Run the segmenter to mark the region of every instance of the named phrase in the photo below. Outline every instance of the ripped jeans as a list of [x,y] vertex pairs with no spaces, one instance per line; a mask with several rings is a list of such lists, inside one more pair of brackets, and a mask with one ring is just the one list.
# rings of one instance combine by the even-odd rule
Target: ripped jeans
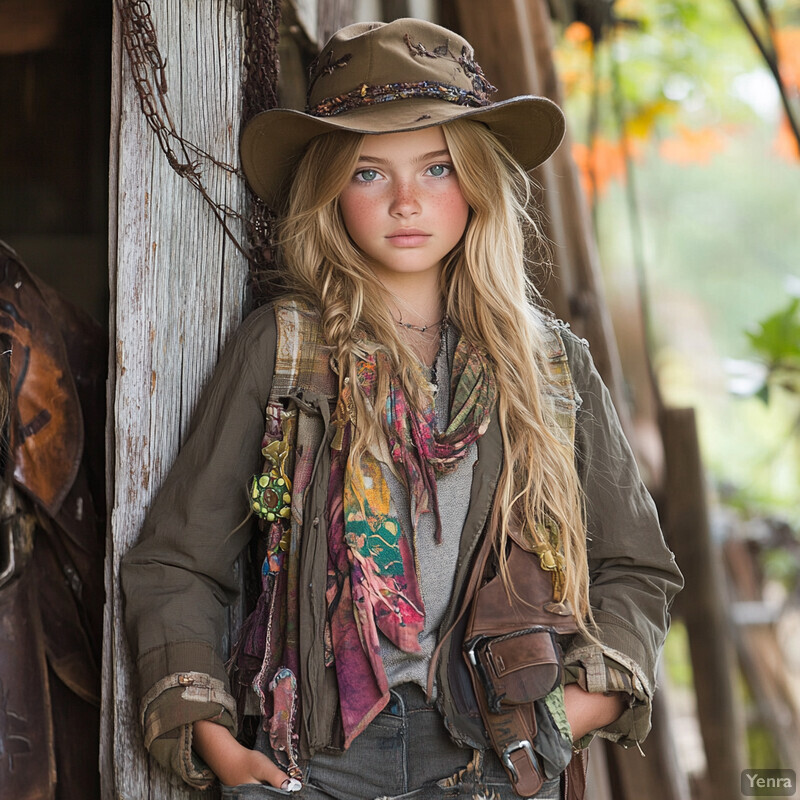
[[[427,704],[422,690],[415,685],[405,684],[393,690],[391,702],[343,754],[318,753],[310,761],[301,792],[291,793],[298,800],[514,800],[518,799],[495,752],[476,753],[457,746],[449,737],[439,712]],[[266,800],[290,794],[264,785],[249,784],[233,787],[223,787],[222,800]],[[560,777],[545,782],[535,800],[558,800],[561,796]]]

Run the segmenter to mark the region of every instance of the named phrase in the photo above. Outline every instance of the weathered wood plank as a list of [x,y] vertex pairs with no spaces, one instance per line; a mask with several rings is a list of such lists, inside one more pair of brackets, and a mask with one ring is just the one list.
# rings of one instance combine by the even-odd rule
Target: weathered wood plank
[[753,553],[744,538],[737,538],[729,533],[723,545],[727,574],[735,609],[740,611],[745,603],[752,608],[761,606],[760,614],[744,622],[740,615],[734,612],[733,633],[742,673],[747,683],[755,705],[760,723],[769,731],[775,744],[775,752],[779,759],[775,766],[793,765],[800,750],[800,709],[793,687],[793,677],[781,648],[775,622],[770,616],[771,609],[764,603],[763,582],[757,554]]
[[[244,259],[225,237],[220,225],[195,189],[171,169],[143,117],[124,51],[118,13],[114,25],[114,82],[110,185],[110,256],[112,356],[109,387],[109,497],[112,501],[108,548],[102,771],[104,798],[187,798],[190,793],[170,785],[162,771],[148,761],[142,746],[128,649],[122,626],[118,574],[119,560],[137,537],[146,509],[170,466],[185,435],[197,398],[230,332],[240,319],[246,268]],[[186,138],[222,162],[236,165],[240,110],[242,18],[240,4],[182,0],[150,0],[152,17],[166,64],[169,103],[177,130]],[[202,161],[203,179],[211,198],[235,209],[244,209],[243,181],[235,174]],[[178,157],[185,157],[177,143],[173,144]]]
[[[99,766],[102,798],[112,798],[114,794],[114,763],[113,694],[114,690],[113,635],[116,596],[113,577],[114,546],[110,518],[107,533],[104,579],[107,600],[105,608],[103,630],[103,650],[101,684],[101,716]],[[122,55],[120,21],[118,15],[114,15],[112,26],[112,48],[109,149],[109,224],[108,228],[109,298],[109,318],[110,342],[114,341],[114,322],[116,315],[116,271],[117,267],[119,152],[121,122],[122,66]],[[114,406],[116,378],[115,347],[109,347],[109,362],[106,392],[106,407],[110,410]],[[114,414],[108,412],[106,420],[106,456],[109,464],[116,447]],[[106,467],[106,499],[114,498],[114,478],[113,469]]]
[[320,48],[336,30],[355,22],[355,0],[325,0],[318,3],[317,41]]

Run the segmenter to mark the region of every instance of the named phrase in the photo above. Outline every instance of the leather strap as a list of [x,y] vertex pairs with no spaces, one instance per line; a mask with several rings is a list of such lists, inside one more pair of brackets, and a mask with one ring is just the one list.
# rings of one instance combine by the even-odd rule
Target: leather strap
[[474,672],[470,670],[473,686],[484,723],[487,728],[493,747],[500,758],[516,793],[522,797],[532,797],[538,792],[543,783],[533,745],[537,730],[533,703],[510,707],[505,707],[498,713],[491,713],[488,708],[484,689],[476,679]]
[[[485,535],[468,582],[464,603],[455,622],[460,620],[468,608],[470,614],[465,635],[465,642],[477,634],[498,636],[536,625],[545,625],[562,632],[573,632],[576,628],[575,618],[547,610],[547,600],[552,598],[551,578],[539,565],[537,555],[525,549],[514,535],[509,537],[511,549],[507,563],[512,583],[518,595],[515,602],[510,602],[498,575],[484,583],[487,562],[492,549],[492,536]],[[534,701],[512,705],[500,705],[499,712],[490,711],[486,691],[475,664],[464,653],[480,713],[493,747],[500,758],[516,793],[522,797],[531,797],[538,792],[544,781],[533,746],[537,732]]]
[[[473,667],[468,661],[469,673],[482,718],[490,737],[493,747],[500,758],[516,793],[522,797],[534,796],[544,782],[539,772],[533,745],[537,728],[532,704],[503,708],[500,713],[490,713],[486,693]],[[492,547],[491,537],[486,534],[479,551],[464,595],[465,599],[456,621],[460,620],[469,608],[472,622],[475,615],[475,601]]]
[[54,800],[56,784],[56,763],[50,689],[35,578],[32,569],[27,569],[0,592],[0,623],[3,633],[3,642],[0,648],[0,694],[2,721],[0,733],[0,796],[17,800]]
[[589,754],[587,749],[573,750],[572,758],[570,762],[567,766],[564,775],[564,800],[584,800],[586,789],[586,784]]

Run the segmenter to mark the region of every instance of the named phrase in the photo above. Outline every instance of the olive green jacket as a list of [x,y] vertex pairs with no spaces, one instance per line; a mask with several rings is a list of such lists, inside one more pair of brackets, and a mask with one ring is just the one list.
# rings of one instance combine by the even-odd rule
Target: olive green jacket
[[[140,539],[122,561],[121,576],[126,605],[126,625],[138,672],[145,744],[155,757],[189,784],[202,789],[214,778],[191,752],[192,722],[213,718],[235,729],[235,712],[222,655],[229,650],[226,606],[236,599],[241,582],[236,559],[254,531],[241,523],[247,512],[247,483],[261,468],[260,447],[275,361],[276,333],[274,310],[265,306],[246,319],[229,344],[196,411],[190,433],[145,522]],[[668,609],[683,580],[660,532],[653,503],[643,486],[608,393],[595,370],[586,344],[564,329],[560,330],[579,403],[576,413],[576,463],[585,495],[591,603],[602,648],[578,637],[565,643],[568,680],[578,680],[587,691],[626,691],[632,700],[622,717],[599,734],[626,744],[643,740],[648,731],[657,660],[669,625]],[[325,529],[329,447],[318,447],[316,471],[305,496],[303,570],[309,590],[301,596],[300,647],[305,669],[301,679],[301,739],[305,754],[330,746],[335,739],[336,689],[324,665],[322,636],[325,622]],[[463,531],[451,606],[440,629],[446,631],[455,615],[472,557],[488,517],[503,459],[499,428],[494,422],[479,441],[469,508]],[[449,647],[445,647],[437,670],[440,707],[454,739],[466,745],[479,745],[477,729],[459,708],[457,687],[451,685]],[[329,398],[300,387],[293,401],[305,413],[318,416],[321,444],[329,426]]]

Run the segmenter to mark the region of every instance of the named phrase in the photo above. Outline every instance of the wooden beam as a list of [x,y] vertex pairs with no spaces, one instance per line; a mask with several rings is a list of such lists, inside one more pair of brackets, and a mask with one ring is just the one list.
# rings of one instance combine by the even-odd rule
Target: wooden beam
[[[137,537],[146,510],[182,443],[199,393],[216,362],[223,343],[241,318],[246,265],[195,188],[171,168],[141,110],[123,40],[119,9],[124,0],[117,0],[114,20],[112,123],[110,170],[110,330],[112,343],[109,382],[108,445],[110,520],[107,551],[102,770],[104,799],[157,797],[164,800],[190,797],[188,792],[171,784],[143,750],[129,651],[123,631],[118,572],[120,559]],[[242,17],[236,3],[197,4],[194,0],[148,0],[159,48],[166,61],[166,84],[172,119],[181,135],[226,164],[237,165],[241,87]],[[211,198],[232,208],[244,210],[244,187],[239,175],[200,159],[203,181]],[[181,159],[185,155],[173,139],[172,145]]]
[[744,740],[742,715],[736,695],[733,668],[735,661],[726,609],[726,590],[721,575],[721,559],[710,533],[704,474],[698,439],[694,408],[672,409],[664,409],[661,418],[661,428],[665,451],[666,475],[666,535],[685,577],[685,588],[676,601],[676,611],[684,620],[688,633],[699,719],[708,768],[708,788],[710,800],[729,800],[740,797],[740,775],[744,765]]
[[800,708],[797,694],[793,686],[794,680],[779,641],[775,620],[770,618],[770,611],[763,599],[763,577],[756,552],[750,549],[746,540],[735,535],[726,539],[723,549],[728,575],[736,601],[761,607],[761,619],[742,621],[738,615],[734,615],[734,636],[743,675],[747,683],[756,708],[758,720],[774,740],[775,753],[779,760],[774,766],[792,767],[800,750]]
[[634,747],[625,749],[609,744],[605,751],[611,764],[610,771],[614,776],[615,790],[613,797],[631,799],[656,797],[660,800],[689,800],[691,794],[686,774],[681,771],[674,743],[670,711],[663,685],[656,693],[653,701],[652,728],[640,751]]
[[411,16],[410,5],[409,0],[381,0],[382,20],[386,22],[390,22],[399,19]]

